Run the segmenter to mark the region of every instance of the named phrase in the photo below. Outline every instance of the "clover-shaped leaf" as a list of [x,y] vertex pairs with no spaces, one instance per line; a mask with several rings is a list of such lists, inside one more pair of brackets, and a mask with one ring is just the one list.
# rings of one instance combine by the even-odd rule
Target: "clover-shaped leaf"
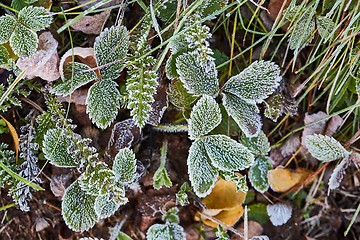
[[96,83],[90,87],[88,95],[86,102],[87,106],[86,111],[89,115],[90,119],[100,128],[104,129],[110,125],[117,115],[120,104],[120,93],[117,87],[117,83],[110,81],[103,80]]
[[254,160],[254,156],[246,147],[227,136],[223,135],[213,135],[204,137],[203,141],[206,151],[208,155],[211,160],[212,165],[221,170],[226,171],[237,171],[242,170],[251,166]]
[[94,207],[96,196],[89,195],[80,188],[78,181],[74,181],[65,191],[63,198],[62,207],[62,214],[66,224],[69,228],[73,230],[82,232],[87,230],[94,226],[97,220],[98,220],[98,216],[95,211]]
[[123,148],[125,149],[120,149],[116,156],[115,157],[114,163],[112,168],[115,174],[115,178],[117,182],[118,181],[125,183],[130,183],[135,180],[136,172],[136,160],[135,155],[132,150],[128,148]]
[[273,62],[260,60],[262,61],[256,61],[249,66],[245,69],[239,74],[230,78],[226,83],[223,88],[224,92],[233,94],[238,97],[250,104],[260,103],[270,95],[279,85],[281,79],[280,74],[280,68],[275,64]]
[[212,97],[204,95],[196,104],[193,108],[190,116],[189,125],[189,133],[190,139],[195,139],[205,135],[211,131],[217,126],[221,123],[222,116],[220,108],[216,102]]
[[268,179],[267,176],[268,172],[272,167],[271,163],[269,159],[269,158],[263,156],[255,159],[254,164],[250,167],[249,172],[249,179],[253,187],[259,192],[263,193],[267,191],[269,187]]
[[95,53],[95,57],[97,64],[100,69],[102,79],[107,79],[114,80],[119,77],[121,72],[125,66],[126,56],[128,49],[129,43],[128,32],[125,26],[113,26],[109,29],[105,29],[95,40],[94,47]]
[[189,150],[189,154],[187,160],[189,176],[192,186],[196,195],[200,197],[204,197],[209,194],[214,186],[219,175],[218,170],[212,166],[211,161],[208,156],[205,148],[204,143],[201,139],[195,141],[192,145]]

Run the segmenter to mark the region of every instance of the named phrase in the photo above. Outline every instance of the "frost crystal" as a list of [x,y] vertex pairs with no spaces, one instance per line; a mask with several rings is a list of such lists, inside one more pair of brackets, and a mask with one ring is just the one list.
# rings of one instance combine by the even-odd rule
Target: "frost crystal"
[[259,192],[263,193],[267,191],[269,187],[269,185],[267,175],[269,170],[272,169],[272,166],[269,158],[265,157],[261,156],[263,157],[256,158],[253,165],[250,167],[249,172],[249,179],[253,187]]
[[9,15],[5,15],[0,17],[0,27],[1,25],[0,32],[0,44],[3,44],[9,41],[11,35],[14,31],[16,26],[16,19]]
[[150,227],[147,232],[147,239],[150,240],[159,240],[157,239],[166,240],[184,240],[186,239],[186,235],[183,228],[179,225],[174,223],[167,223],[165,224],[155,224]]
[[248,148],[249,148],[249,150],[257,156],[263,155],[267,155],[270,150],[270,143],[268,140],[268,139],[263,131],[260,131],[258,135],[255,137],[249,138],[244,135],[242,136],[241,140],[242,144]]
[[328,185],[329,185],[329,190],[333,190],[338,188],[339,187],[342,180],[346,173],[344,172],[351,163],[350,158],[346,157],[336,166],[336,167],[330,177]]
[[316,23],[319,34],[324,40],[326,43],[331,36],[332,31],[335,29],[335,23],[329,18],[322,16],[317,16],[316,19]]
[[237,171],[242,170],[251,166],[254,160],[254,156],[246,147],[227,136],[223,135],[213,135],[204,137],[203,142],[207,153],[210,159],[211,159],[212,165],[221,170],[226,171]]
[[14,31],[10,38],[10,45],[16,55],[21,56],[29,56],[35,53],[38,46],[38,41],[36,32],[21,25],[17,25],[17,26]]
[[272,62],[266,61],[256,61],[253,63],[239,74],[230,78],[225,84],[223,88],[224,92],[231,93],[245,101],[251,104],[260,103],[276,90],[275,89],[278,87],[281,79],[279,66],[278,66]]
[[[124,200],[120,201],[116,201],[115,198],[118,197],[111,193],[107,193],[107,194],[97,196],[96,200],[95,201],[94,208],[96,213],[99,217],[101,219],[107,218],[111,216],[117,211],[120,206],[126,204],[127,202],[127,198],[121,198]],[[125,189],[123,193],[125,196]]]
[[100,128],[104,129],[108,127],[118,114],[118,109],[120,105],[120,93],[117,87],[117,83],[113,81],[107,80],[103,80],[96,83],[90,87],[88,95],[86,102],[87,106],[86,111],[89,115],[90,119]]
[[289,40],[289,45],[290,49],[298,51],[300,49],[313,39],[312,33],[315,29],[315,23],[313,19],[314,14],[314,10],[312,8],[308,8],[310,9],[306,10],[295,23],[296,24],[292,29],[291,34]]
[[219,89],[218,85],[217,72],[215,64],[212,60],[206,64],[202,64],[197,58],[197,54],[193,52],[191,53],[185,53],[181,55],[176,59],[176,63],[177,71],[184,86],[188,91],[190,93],[197,95],[202,95],[217,96]]
[[42,7],[38,7],[31,6],[27,7],[26,7],[19,11],[18,17],[18,21],[33,30],[36,31],[44,30],[46,28],[52,23],[52,18],[49,14],[48,10]]
[[255,136],[260,132],[262,124],[260,116],[258,107],[254,104],[249,104],[234,95],[230,94],[225,94],[224,92],[223,97],[223,104],[225,108],[228,113],[235,121],[247,137],[251,137]]
[[205,135],[212,131],[214,128],[220,124],[222,118],[221,111],[218,105],[215,100],[211,97],[205,95],[199,100],[193,108],[190,116],[189,125],[189,137],[193,140],[200,137]]
[[204,197],[208,195],[211,191],[214,186],[217,179],[219,175],[218,170],[211,165],[211,161],[208,156],[206,152],[204,144],[202,140],[196,140],[192,145],[189,150],[189,154],[187,160],[189,176],[190,181],[197,196]]
[[323,135],[313,134],[315,135],[310,135],[305,138],[305,146],[309,151],[311,155],[321,161],[328,162],[347,157],[349,156],[349,153],[338,141],[331,137]]
[[118,181],[125,183],[130,183],[134,181],[136,174],[136,162],[135,155],[132,150],[128,148],[123,148],[125,149],[121,149],[115,157],[114,163],[112,168],[115,174],[115,178],[117,182]]
[[273,225],[275,226],[279,226],[284,224],[291,218],[292,214],[292,208],[289,206],[285,204],[279,203],[277,203],[273,205],[267,205],[267,212]]

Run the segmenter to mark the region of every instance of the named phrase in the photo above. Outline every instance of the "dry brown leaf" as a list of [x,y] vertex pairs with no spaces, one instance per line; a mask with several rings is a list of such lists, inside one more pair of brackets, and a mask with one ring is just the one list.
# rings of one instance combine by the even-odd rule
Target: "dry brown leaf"
[[[302,135],[302,144],[304,147],[304,140],[306,136],[316,134],[321,134],[325,131],[326,125],[327,120],[321,120],[329,116],[325,112],[319,111],[319,112],[312,114],[306,113],[304,119],[305,128],[304,129]],[[318,123],[313,123],[316,122]]]
[[299,183],[305,180],[305,179],[313,172],[309,170],[304,168],[298,168],[294,171],[290,169],[281,167],[277,167],[277,168],[269,171],[268,174],[268,179],[270,187],[276,192],[286,192]]
[[283,157],[288,157],[290,156],[298,150],[301,145],[300,136],[299,134],[294,134],[290,136],[280,148],[280,151]]
[[108,10],[92,16],[85,16],[70,26],[76,31],[80,31],[86,34],[96,34],[96,35],[100,34],[102,30],[104,25],[110,14],[110,10]]
[[[263,233],[264,230],[261,224],[255,221],[250,221],[252,220],[248,221],[248,238],[251,239],[252,237],[259,236]],[[231,237],[231,240],[242,240],[244,239],[235,234]],[[244,223],[241,223],[241,224],[238,229],[239,232],[244,232]]]
[[20,57],[16,64],[21,70],[26,70],[26,74],[25,77],[29,79],[36,78],[34,77],[39,77],[47,81],[54,81],[60,77],[58,68],[59,58],[57,51],[58,42],[54,38],[50,32],[43,32],[39,37],[39,42],[38,49],[35,54],[29,57]]
[[344,119],[337,115],[337,116],[332,117],[328,123],[327,124],[326,128],[324,132],[324,135],[331,136],[335,133],[342,124]]
[[14,144],[14,148],[16,156],[16,164],[18,161],[19,145],[19,137],[16,131],[16,130],[10,122],[5,119],[1,114],[0,116],[4,121],[9,129],[9,131],[13,139]]

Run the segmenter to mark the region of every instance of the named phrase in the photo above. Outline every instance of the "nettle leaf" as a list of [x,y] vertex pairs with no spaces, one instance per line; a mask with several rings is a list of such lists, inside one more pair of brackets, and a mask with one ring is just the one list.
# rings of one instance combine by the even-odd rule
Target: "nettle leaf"
[[62,207],[62,215],[67,226],[74,231],[78,231],[82,232],[87,230],[93,227],[98,219],[98,216],[95,211],[94,206],[96,197],[89,195],[80,188],[78,181],[74,181],[65,191],[63,198]]
[[[117,211],[120,206],[126,204],[127,202],[127,198],[121,198],[125,200],[121,201],[116,201],[114,194],[110,193],[106,194],[97,196],[94,204],[94,208],[96,213],[99,217],[101,219],[107,218],[111,216]],[[125,193],[125,188],[124,190],[124,195]]]
[[48,160],[54,165],[61,167],[77,167],[79,164],[79,159],[75,159],[75,155],[68,151],[74,148],[75,144],[71,137],[71,133],[65,129],[55,128],[57,129],[49,129],[44,136],[43,144],[43,148],[42,150],[44,154],[46,159]]
[[0,27],[1,25],[0,32],[0,44],[3,44],[9,41],[11,35],[14,31],[16,26],[16,19],[10,15],[0,16]]
[[40,7],[28,6],[29,7],[25,7],[19,11],[18,17],[18,21],[33,30],[36,31],[44,30],[45,28],[49,27],[52,22],[52,17],[49,13],[44,7]]
[[196,140],[192,145],[189,150],[189,154],[187,160],[188,170],[189,174],[189,178],[193,188],[196,195],[200,197],[204,197],[208,195],[211,191],[214,186],[219,175],[218,170],[212,166],[211,161],[206,151],[204,144],[202,140]]
[[189,137],[193,140],[200,137],[205,135],[210,132],[221,123],[222,117],[220,107],[212,97],[204,95],[196,104],[193,108],[190,116],[189,125]]
[[251,183],[254,188],[259,192],[263,193],[267,191],[269,187],[268,179],[267,177],[268,171],[272,169],[272,165],[269,158],[267,157],[261,156],[263,157],[256,158],[253,165],[250,167],[248,176]]
[[164,165],[160,165],[160,166],[156,171],[154,174],[153,179],[153,186],[155,189],[159,189],[163,186],[167,187],[171,187],[172,185],[171,179],[170,178],[167,172],[167,170]]
[[225,84],[223,88],[224,92],[231,93],[240,98],[251,104],[260,103],[276,90],[281,80],[280,71],[279,66],[274,63],[269,61],[262,61],[256,61],[246,68],[240,73],[230,78]]
[[347,157],[349,156],[349,153],[338,141],[331,137],[323,135],[313,134],[315,135],[310,135],[305,138],[305,146],[309,151],[311,155],[321,161],[328,162]]
[[121,72],[125,66],[126,56],[128,49],[129,43],[128,32],[125,26],[113,26],[109,29],[106,28],[95,40],[94,47],[95,57],[97,64],[100,68],[100,72],[103,79],[115,79],[119,77]]
[[147,239],[150,240],[159,240],[157,239],[166,240],[184,240],[186,239],[186,235],[183,228],[179,225],[174,223],[167,223],[165,224],[155,224],[150,227],[147,232]]
[[322,16],[317,16],[316,19],[316,23],[319,34],[324,40],[326,43],[331,36],[332,31],[335,29],[335,23],[330,18]]
[[87,65],[82,63],[75,62],[72,64],[68,64],[65,66],[64,75],[64,81],[57,84],[51,89],[51,93],[58,95],[66,96],[70,94],[75,90],[80,87],[87,84],[88,83],[97,79],[97,76],[95,72]]
[[289,40],[289,46],[291,50],[295,50],[297,51],[303,47],[308,43],[312,41],[313,37],[312,33],[315,29],[315,23],[313,19],[314,13],[313,9],[309,8],[301,17],[297,22],[294,23],[296,24],[292,29],[291,34]]
[[10,58],[10,55],[7,49],[2,45],[0,45],[0,67],[6,65],[7,65],[8,62]]
[[38,40],[36,32],[23,26],[23,25],[20,24],[16,26],[16,27],[10,38],[10,45],[12,49],[16,55],[24,57],[32,55],[36,52],[38,45]]
[[104,129],[108,127],[118,114],[118,109],[120,106],[120,93],[117,87],[117,83],[110,81],[103,80],[96,83],[90,87],[88,95],[86,101],[87,106],[86,111],[89,115],[90,119],[100,128]]
[[270,150],[270,143],[268,140],[268,139],[263,131],[260,131],[258,135],[250,138],[244,135],[242,136],[241,140],[242,144],[248,148],[251,152],[257,156],[263,155],[267,155]]
[[179,56],[176,60],[176,65],[178,74],[181,81],[186,89],[191,93],[197,95],[207,95],[214,96],[218,95],[219,87],[216,67],[214,61],[207,61],[206,64],[202,64],[194,52],[191,53],[185,53]]
[[114,163],[112,168],[115,174],[115,178],[117,182],[118,181],[125,183],[129,183],[133,182],[136,176],[136,160],[135,155],[132,150],[128,148],[123,148],[125,149],[120,149],[116,156],[115,157]]
[[251,166],[254,160],[254,156],[246,147],[234,140],[227,136],[223,135],[211,135],[203,138],[204,145],[207,153],[213,165],[217,168],[224,171],[236,171],[245,169]]
[[238,125],[244,134],[248,137],[252,137],[258,135],[261,130],[262,125],[261,118],[259,114],[259,109],[255,104],[251,104],[247,103],[243,100],[236,96],[232,94],[227,94],[223,93],[223,104],[225,108],[228,113],[234,120]]

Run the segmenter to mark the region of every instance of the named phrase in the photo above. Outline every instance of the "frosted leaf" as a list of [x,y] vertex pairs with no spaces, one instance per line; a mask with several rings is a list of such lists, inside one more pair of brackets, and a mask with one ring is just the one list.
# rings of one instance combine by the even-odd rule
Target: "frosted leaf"
[[197,58],[196,53],[185,53],[176,58],[176,65],[180,80],[188,91],[190,93],[197,95],[205,95],[216,96],[219,90],[216,66],[214,62],[212,61],[207,64],[202,64]]
[[171,187],[172,185],[172,184],[171,180],[167,172],[167,170],[164,165],[160,165],[160,166],[156,171],[154,174],[153,179],[153,186],[155,189],[159,189],[163,186],[167,187]]
[[207,17],[213,14],[213,17],[210,19],[214,19],[217,15],[221,13],[221,11],[220,10],[226,6],[228,2],[228,0],[205,0],[201,6],[200,4],[200,10],[203,17]]
[[172,223],[168,223],[166,224],[155,224],[150,227],[147,232],[147,239],[150,240],[160,240],[158,239],[165,240],[184,240],[186,239],[186,235],[183,228],[180,225]]
[[117,88],[117,84],[113,81],[109,81],[103,80],[96,83],[90,87],[88,95],[86,101],[87,106],[86,111],[89,115],[89,116],[93,123],[95,123],[99,128],[103,129],[107,128],[116,117],[118,113],[118,109],[120,106],[120,93]]
[[203,142],[202,140],[196,140],[192,145],[189,150],[189,154],[187,160],[189,176],[190,181],[196,195],[200,197],[204,197],[208,195],[211,191],[215,184],[219,174],[217,169],[211,165],[211,161],[208,156]]
[[179,211],[180,210],[176,207],[173,207],[168,210],[167,211],[164,215],[163,213],[162,219],[164,222],[169,223],[174,223],[178,224],[180,221],[180,219],[178,215]]
[[324,42],[327,42],[330,37],[332,32],[335,28],[336,27],[335,24],[330,18],[322,16],[317,16],[316,19],[316,23],[319,34],[324,40]]
[[346,173],[345,171],[351,163],[350,159],[349,157],[345,157],[335,168],[332,173],[328,183],[329,187],[329,190],[333,190],[338,188]]
[[267,155],[270,150],[270,143],[268,140],[268,139],[263,131],[260,131],[258,135],[254,137],[250,138],[246,137],[244,134],[241,139],[242,144],[248,148],[253,154],[257,156],[262,155]]
[[184,108],[187,106],[191,105],[197,98],[198,97],[191,95],[193,94],[189,94],[183,86],[182,82],[177,80],[176,81],[172,81],[168,89],[168,96],[169,100],[172,104],[178,108]]
[[101,77],[104,79],[115,79],[119,77],[121,72],[125,66],[126,56],[128,49],[129,43],[128,32],[125,26],[113,26],[109,29],[105,29],[95,40],[94,46],[96,62],[100,69]]
[[73,182],[66,190],[63,198],[62,207],[62,215],[67,226],[74,231],[82,232],[87,230],[93,227],[98,219],[98,217],[95,211],[94,206],[96,197],[89,195],[82,191],[79,185],[78,181]]
[[254,156],[246,147],[234,140],[227,136],[223,135],[213,135],[209,136],[205,136],[203,140],[206,151],[208,155],[211,160],[212,165],[221,170],[226,171],[237,171],[245,169],[251,166],[254,160]]
[[28,6],[29,7],[25,7],[19,11],[18,17],[18,21],[33,30],[36,31],[44,30],[45,28],[49,27],[52,22],[52,17],[49,13],[44,7],[40,7]]
[[114,163],[112,168],[115,174],[115,178],[117,182],[118,181],[125,183],[130,183],[134,181],[136,174],[136,160],[135,155],[132,150],[128,148],[123,148],[125,149],[120,149],[116,156],[115,157]]
[[43,143],[43,147],[42,151],[44,152],[45,158],[51,162],[54,165],[61,167],[77,167],[79,164],[78,159],[76,159],[74,155],[68,150],[75,147],[76,147],[74,142],[70,136],[71,136],[68,130],[64,129],[56,128],[58,129],[49,129],[46,133],[44,137]]
[[281,81],[280,70],[279,66],[274,63],[269,61],[264,61],[262,60],[253,62],[250,66],[246,68],[240,73],[230,78],[225,84],[223,88],[224,92],[231,93],[245,101],[251,104],[260,103],[275,91]]
[[338,141],[331,137],[323,135],[313,134],[315,135],[310,135],[305,138],[305,146],[309,151],[311,155],[321,161],[328,162],[347,157],[349,156],[349,153]]
[[248,175],[251,183],[254,188],[259,192],[263,193],[267,191],[269,187],[267,176],[269,170],[272,169],[272,166],[269,158],[265,157],[261,156],[263,157],[256,158],[253,165],[250,167]]
[[12,34],[10,38],[10,45],[15,54],[19,56],[29,56],[35,53],[38,46],[38,40],[36,32],[27,28],[22,25],[17,25],[17,26]]
[[[97,196],[94,204],[94,208],[96,213],[99,217],[101,219],[107,218],[113,215],[118,209],[121,205],[123,205],[127,203],[127,199],[125,198],[124,197],[122,201],[116,201],[115,198],[118,197],[110,193],[106,194]],[[125,189],[124,192],[125,194]]]
[[190,116],[189,125],[189,138],[193,140],[200,137],[205,135],[212,131],[213,129],[221,123],[222,117],[220,107],[212,97],[204,95],[196,104],[193,108]]
[[9,41],[11,35],[14,31],[16,26],[16,19],[10,15],[0,16],[0,44],[3,44]]
[[312,33],[315,29],[315,23],[313,19],[314,13],[312,8],[309,8],[301,17],[301,18],[294,23],[296,24],[292,29],[289,40],[289,46],[291,50],[295,50],[297,51],[306,45],[307,43],[312,41],[313,37]]
[[292,208],[289,206],[285,204],[279,203],[278,203],[271,205],[267,205],[267,212],[273,225],[275,226],[279,226],[284,224],[291,218],[292,214]]
[[8,64],[9,58],[10,60],[10,55],[7,49],[2,45],[0,45],[0,67],[2,67]]
[[88,83],[97,79],[97,75],[96,74],[90,67],[85,64],[76,62],[75,61],[72,65],[71,63],[66,65],[64,71],[64,81],[61,82],[57,84],[52,88],[50,92],[55,94],[57,95],[66,96],[70,94],[75,90],[80,87],[87,84]]
[[326,127],[326,123],[329,115],[324,112],[320,111],[312,114],[306,113],[305,112],[304,123],[305,127],[303,131],[302,130],[302,135],[301,144],[305,146],[305,139],[308,135],[319,134],[323,133],[325,131]]
[[249,104],[234,95],[230,94],[223,94],[223,104],[225,108],[228,113],[234,120],[238,125],[244,134],[248,137],[252,137],[258,135],[261,130],[262,125],[261,118],[259,114],[259,110],[257,106],[253,104]]

